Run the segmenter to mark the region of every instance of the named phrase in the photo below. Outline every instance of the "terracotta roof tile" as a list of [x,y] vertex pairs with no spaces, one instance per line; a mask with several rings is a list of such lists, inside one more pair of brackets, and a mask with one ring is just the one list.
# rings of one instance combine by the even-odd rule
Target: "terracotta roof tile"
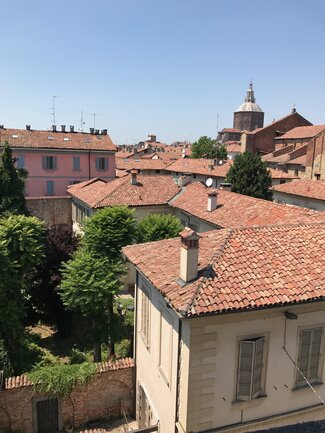
[[[325,222],[325,212],[319,212],[301,207],[276,203],[239,194],[223,190],[218,190],[217,201],[218,205],[216,209],[210,213],[207,209],[208,192],[211,190],[198,182],[194,182],[184,187],[182,191],[175,199],[171,200],[170,205],[181,210],[189,213],[203,220],[222,228],[256,226],[263,224],[283,224],[294,223],[317,222]],[[287,183],[280,186],[290,185],[293,183]]]
[[167,169],[167,167],[174,161],[168,160],[156,159],[154,160],[145,158],[143,159],[134,160],[130,158],[128,161],[124,161],[124,160],[120,158],[116,160],[116,167],[121,170],[129,170],[133,169],[142,170],[162,170]]
[[180,190],[173,179],[169,176],[163,175],[149,176],[151,175],[137,175],[137,185],[131,185],[130,175],[107,182],[98,178],[70,186],[67,191],[71,196],[80,200],[92,208],[99,208],[107,206],[121,205],[132,206],[159,205],[167,204]]
[[310,126],[304,126],[296,127],[290,130],[283,135],[275,138],[276,140],[293,139],[298,139],[311,138],[317,135],[321,132],[325,130],[325,125],[314,125]]
[[317,180],[298,180],[300,181],[291,182],[279,185],[274,186],[273,189],[277,191],[304,197],[312,198],[325,201],[325,181]]
[[8,141],[12,148],[26,148],[59,149],[91,150],[116,151],[116,147],[113,143],[109,135],[99,135],[84,133],[56,132],[40,130],[6,129],[2,129],[0,132],[0,142]]
[[325,224],[308,224],[257,227],[252,228],[217,230],[201,234],[199,249],[199,278],[183,287],[178,284],[180,255],[180,239],[171,239],[150,243],[129,246],[122,249],[125,255],[171,304],[175,310],[186,316],[193,316],[243,310],[249,310],[304,302],[325,300],[324,286],[325,282]]
[[189,158],[187,159],[180,159],[169,165],[168,170],[172,172],[187,173],[200,174],[210,176],[222,177],[226,177],[226,175],[233,161],[229,161],[221,165],[214,166],[212,170],[209,169],[210,161],[212,160],[206,159],[193,159]]
[[279,170],[271,168],[268,168],[269,173],[270,172],[272,179],[298,179],[298,176],[295,176],[283,171],[279,169]]

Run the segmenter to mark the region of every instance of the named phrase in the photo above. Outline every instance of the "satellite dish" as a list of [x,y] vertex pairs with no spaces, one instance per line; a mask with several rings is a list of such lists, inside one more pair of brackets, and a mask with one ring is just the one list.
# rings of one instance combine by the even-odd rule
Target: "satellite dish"
[[182,154],[182,158],[185,158],[187,156],[184,154]]
[[208,178],[205,183],[207,187],[211,187],[213,183],[213,179],[212,178]]
[[218,164],[219,162],[219,165],[221,165],[223,164],[223,160],[219,160]]

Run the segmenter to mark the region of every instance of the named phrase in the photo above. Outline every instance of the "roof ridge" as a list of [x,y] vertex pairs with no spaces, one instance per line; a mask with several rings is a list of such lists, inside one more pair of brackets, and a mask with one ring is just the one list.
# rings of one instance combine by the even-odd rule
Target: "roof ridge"
[[[129,175],[118,178],[117,178],[113,180],[117,183],[116,184],[115,188],[114,188],[102,198],[98,201],[96,203],[94,206],[95,207],[100,207],[101,203],[105,200],[106,200],[108,196],[114,192],[122,185],[128,181],[129,181],[130,177],[130,175]],[[112,183],[110,182],[106,184],[109,185]]]

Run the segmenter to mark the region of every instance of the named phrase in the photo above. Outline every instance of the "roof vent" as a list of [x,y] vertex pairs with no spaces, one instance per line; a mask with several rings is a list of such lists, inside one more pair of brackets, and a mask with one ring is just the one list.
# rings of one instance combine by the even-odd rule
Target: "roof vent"
[[26,125],[26,130],[29,131],[31,130],[31,125]]
[[72,125],[70,125],[70,133],[74,133],[74,126]]
[[57,131],[57,129],[56,125],[52,125],[52,131],[55,132]]
[[61,125],[61,132],[66,132],[66,125]]
[[180,233],[181,246],[180,247],[180,271],[179,275],[180,279],[186,283],[191,281],[198,277],[198,264],[199,242],[200,236],[193,230],[187,227],[185,230]]

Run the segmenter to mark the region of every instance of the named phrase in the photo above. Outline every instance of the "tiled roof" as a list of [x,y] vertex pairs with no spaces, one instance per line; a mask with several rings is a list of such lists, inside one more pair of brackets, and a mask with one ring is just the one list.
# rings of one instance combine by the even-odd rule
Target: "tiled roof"
[[180,250],[180,238],[171,239],[125,247],[123,251],[126,256],[164,297],[170,302],[174,309],[184,316],[192,316],[249,310],[307,302],[325,300],[324,286],[325,282],[325,223],[321,224],[271,226],[237,229],[216,230],[200,234],[199,251],[199,278],[183,286],[179,284]]
[[296,158],[290,160],[285,163],[287,164],[292,164],[306,166],[306,155],[301,155],[303,156],[300,156]]
[[313,222],[325,222],[325,212],[319,212],[301,207],[276,203],[239,194],[224,190],[218,190],[217,200],[218,206],[213,212],[207,210],[208,193],[210,189],[198,182],[194,182],[187,185],[175,199],[171,200],[170,205],[188,213],[212,224],[222,228],[229,228],[255,226],[263,224],[283,224]]
[[297,112],[295,111],[281,118],[277,119],[271,123],[267,125],[262,128],[258,128],[251,132],[247,131],[247,133],[251,134],[255,134],[261,132],[259,131],[264,131],[267,129],[275,129],[278,124],[284,120],[288,119],[291,117],[295,117],[299,116],[300,118],[304,120],[311,125],[313,125],[311,123]]
[[235,143],[228,144],[226,147],[226,151],[229,152],[236,152],[241,153],[241,145],[235,142]]
[[293,139],[298,139],[311,138],[317,135],[321,132],[325,130],[325,125],[314,125],[310,126],[304,126],[296,127],[290,130],[283,135],[275,138],[276,140]]
[[189,158],[187,159],[180,159],[169,165],[168,170],[173,172],[186,173],[200,174],[210,176],[222,177],[226,177],[226,175],[232,163],[233,162],[229,161],[221,165],[215,165],[211,171],[208,167],[211,160],[207,159],[193,159]]
[[325,181],[317,180],[298,180],[300,181],[291,182],[275,186],[272,188],[276,191],[282,192],[295,195],[321,200],[325,200]]
[[129,170],[133,169],[142,170],[161,170],[165,169],[173,162],[169,160],[166,161],[161,159],[147,159],[147,158],[136,160],[131,159],[131,158],[126,161],[122,159],[118,158],[117,160],[116,158],[116,167],[121,170]]
[[298,176],[295,176],[285,172],[284,171],[271,168],[268,168],[269,173],[270,172],[272,179],[298,179]]
[[[96,369],[97,373],[101,373],[109,371],[124,369],[134,367],[134,360],[131,358],[124,358],[113,361],[104,362],[96,364]],[[11,389],[28,386],[32,386],[32,382],[28,379],[27,375],[20,375],[22,376],[11,377],[5,379],[5,389]]]
[[6,129],[0,129],[0,141],[2,145],[7,140],[12,148],[21,148],[62,149],[85,150],[93,150],[116,151],[116,147],[113,143],[109,135],[99,135],[84,133],[56,132],[40,130]]
[[223,128],[224,129],[220,132],[222,133],[241,133],[241,131],[237,129],[231,128]]
[[137,185],[131,185],[130,175],[107,182],[98,178],[70,186],[67,191],[69,194],[83,202],[91,208],[99,208],[107,206],[121,205],[132,206],[161,205],[166,204],[178,193],[180,188],[176,185],[175,181],[170,176],[162,175],[151,176],[149,175],[137,175]]

